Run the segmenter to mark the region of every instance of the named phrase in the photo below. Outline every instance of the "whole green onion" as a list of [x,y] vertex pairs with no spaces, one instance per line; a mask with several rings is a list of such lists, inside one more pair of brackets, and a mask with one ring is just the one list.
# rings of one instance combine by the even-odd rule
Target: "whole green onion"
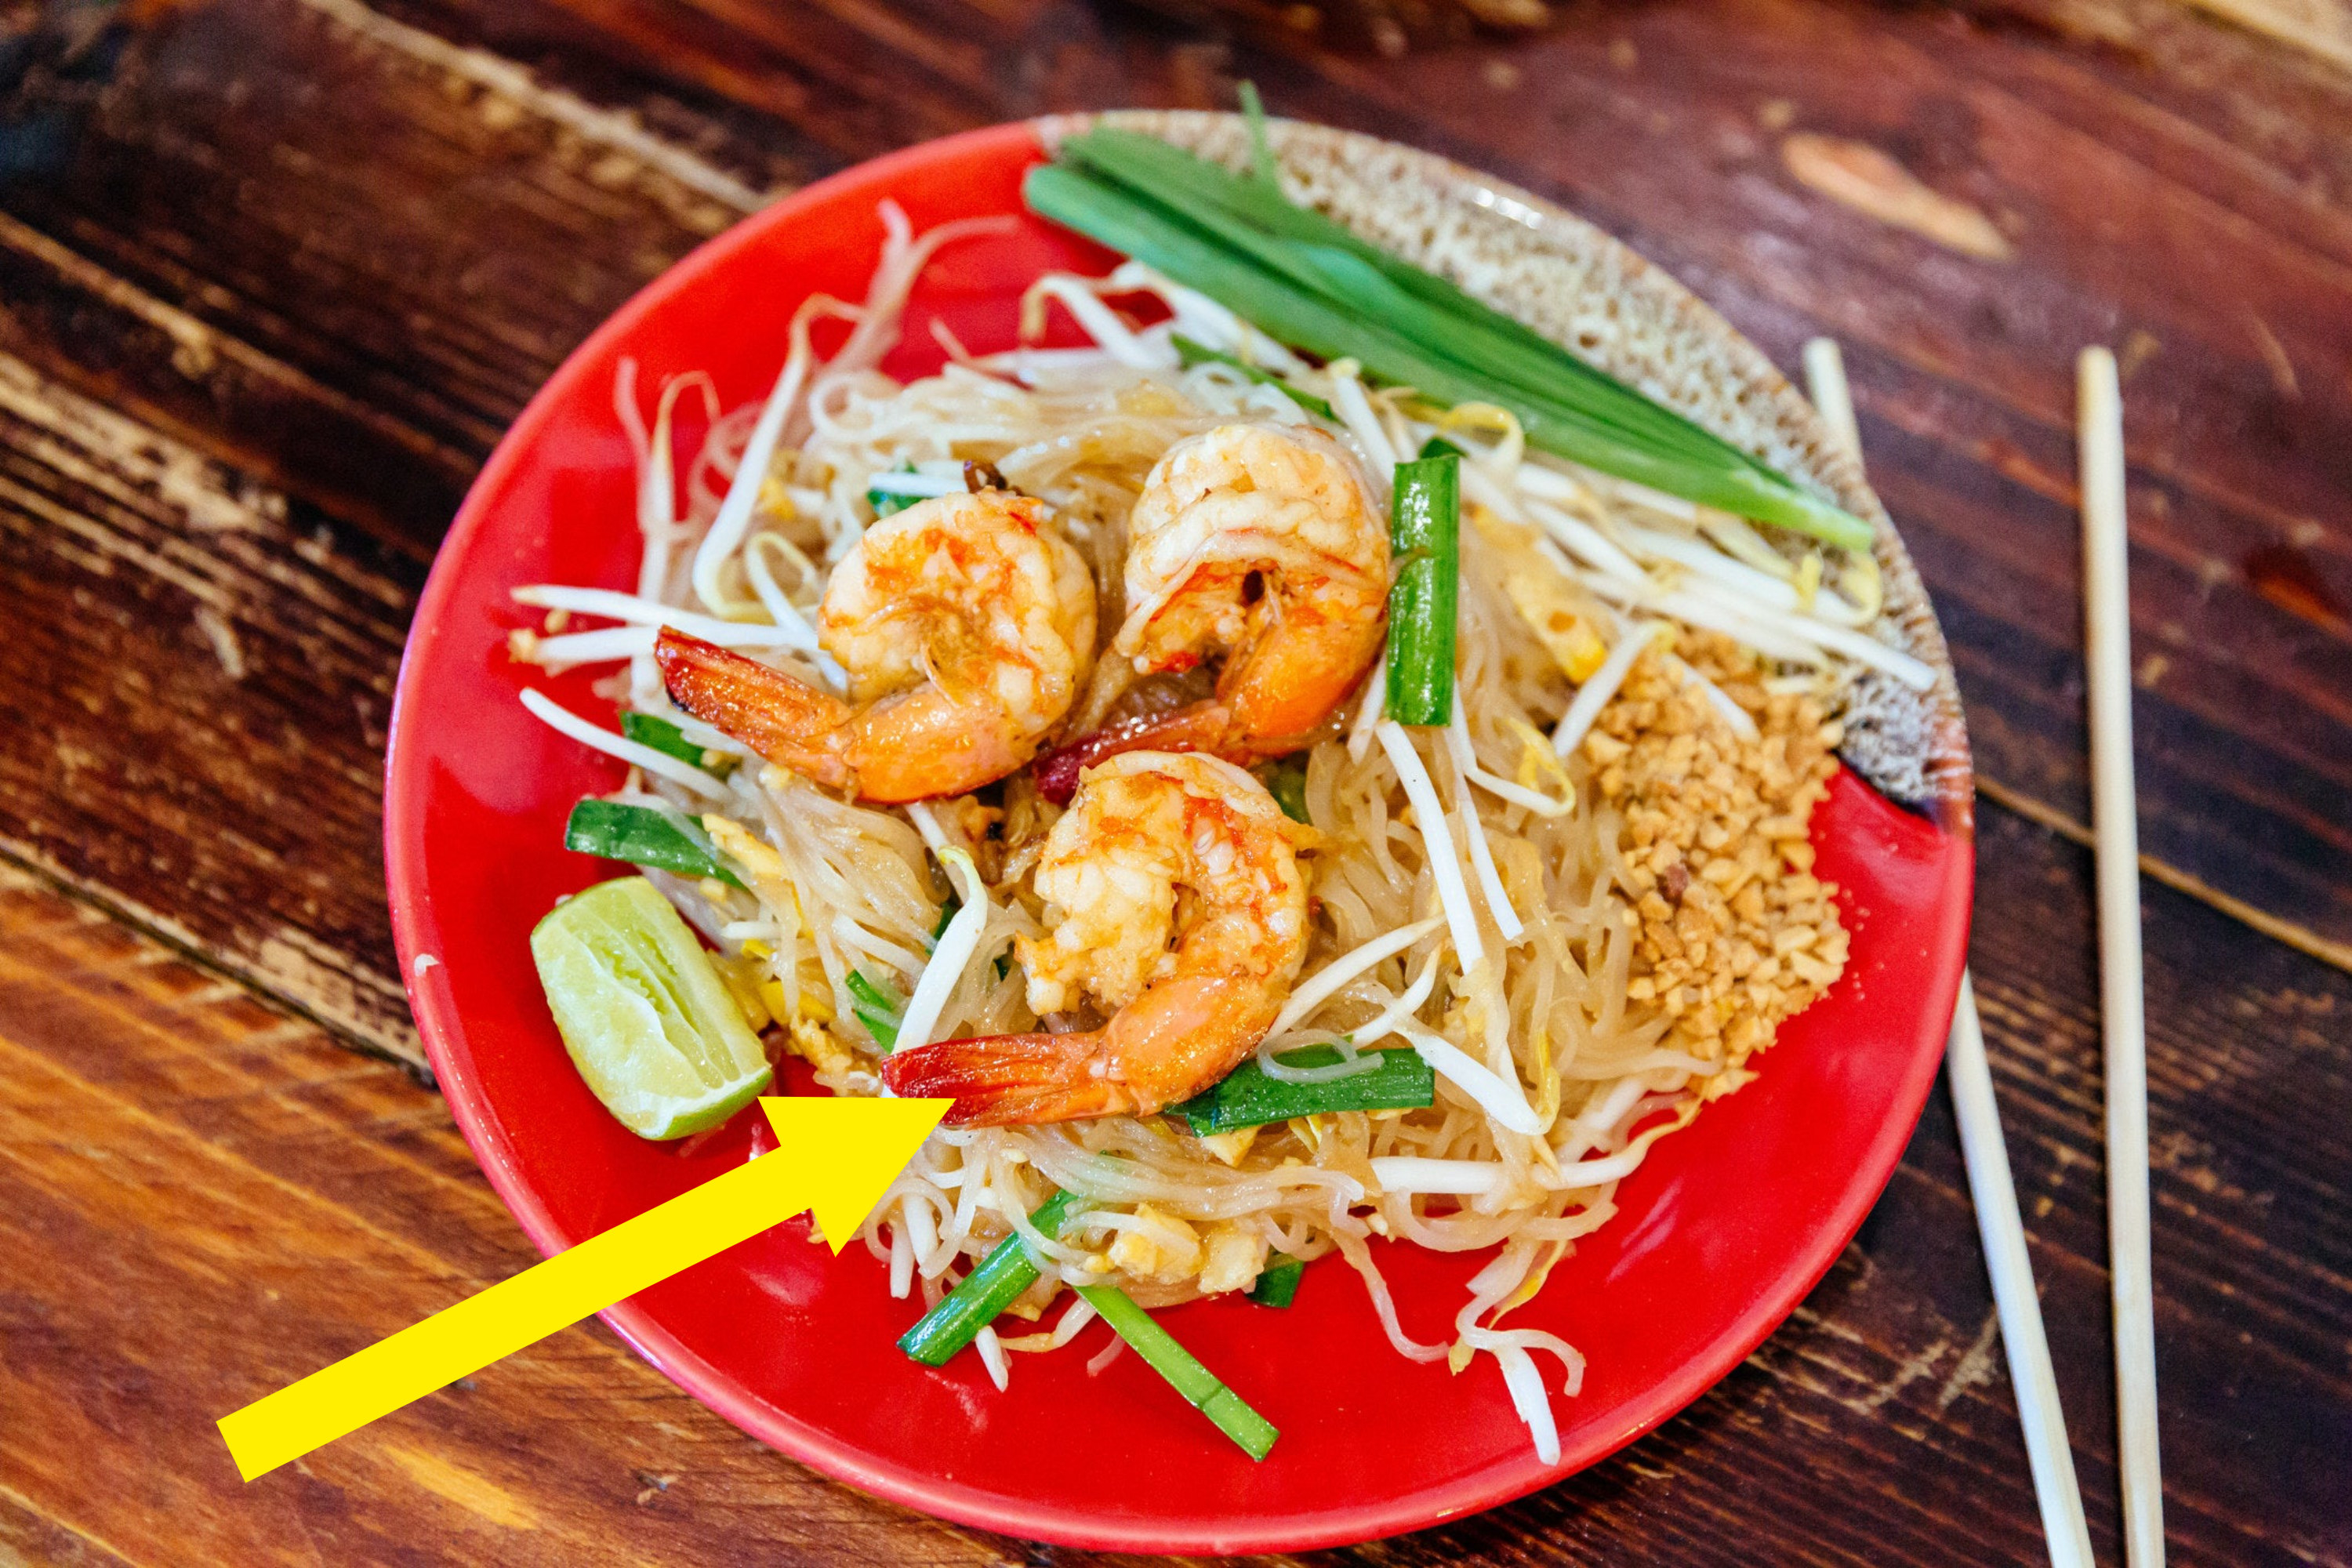
[[1397,565],[1390,599],[1386,703],[1388,716],[1407,725],[1443,725],[1451,720],[1459,581],[1459,458],[1441,455],[1396,465],[1392,493],[1391,543]]
[[1254,81],[1245,79],[1237,84],[1237,97],[1244,115],[1251,143],[1254,176],[1271,185],[1278,177],[1277,164],[1271,149],[1266,117],[1261,98]]
[[1270,1308],[1286,1309],[1292,1305],[1303,1271],[1303,1260],[1286,1255],[1279,1255],[1263,1270],[1248,1294],[1253,1301]]
[[1256,1461],[1264,1459],[1279,1436],[1277,1430],[1173,1339],[1148,1312],[1115,1286],[1083,1286],[1076,1291],[1139,1356]]
[[[1540,389],[1514,384],[1489,361],[1465,365],[1450,339],[1476,335],[1363,262],[1328,247],[1299,262],[1286,244],[1211,209],[1177,210],[1069,164],[1039,164],[1023,186],[1030,207],[1155,268],[1236,310],[1278,340],[1328,360],[1353,356],[1378,377],[1412,386],[1434,403],[1499,402],[1516,412],[1528,442],[1591,467],[1728,510],[1821,532],[1805,520],[1820,510],[1845,517],[1774,477],[1769,484],[1744,471],[1741,456],[1685,422],[1677,428],[1642,428],[1642,418],[1566,375]],[[1675,416],[1617,388],[1653,416]],[[1218,226],[1215,236],[1202,231],[1195,219]],[[1569,359],[1589,379],[1601,374]]]
[[1870,525],[1802,489],[1759,460],[1618,382],[1446,281],[1380,250],[1321,215],[1289,203],[1268,175],[1239,176],[1152,138],[1104,128],[1065,140],[1058,162],[1032,168],[1024,187],[1031,207],[1209,295],[1283,342],[1325,359],[1353,356],[1371,374],[1444,405],[1486,400],[1511,409],[1533,447],[1688,500],[1797,530],[1851,549],[1869,546]]
[[655,808],[591,798],[579,801],[567,820],[564,841],[566,848],[697,878],[713,878],[738,889],[745,886],[736,873],[722,863],[700,827],[688,818]]
[[1270,153],[1256,176],[1240,177],[1152,137],[1106,128],[1065,142],[1063,156],[1257,258],[1276,274],[1356,310],[1384,312],[1366,319],[1393,323],[1420,347],[1478,373],[1520,384],[1538,396],[1561,398],[1584,416],[1671,449],[1772,473],[1741,450],[1567,353],[1521,322],[1476,300],[1454,285],[1367,242],[1323,214],[1287,201],[1272,175]]
[[[978,1334],[1038,1279],[1038,1269],[1021,1236],[1015,1234],[1000,1242],[964,1279],[918,1321],[897,1343],[908,1357],[932,1366],[942,1365]],[[1030,1215],[1038,1231],[1057,1237],[1063,1225],[1085,1207],[1084,1200],[1066,1191],[1058,1191]]]
[[[1209,1089],[1167,1110],[1167,1113],[1182,1121],[1197,1135],[1208,1135],[1327,1112],[1427,1107],[1434,1101],[1434,1072],[1426,1060],[1411,1048],[1368,1052],[1379,1061],[1377,1068],[1322,1082],[1286,1082],[1268,1076],[1251,1059]],[[1334,1047],[1318,1044],[1280,1054],[1284,1066],[1308,1068],[1337,1064],[1342,1058]]]

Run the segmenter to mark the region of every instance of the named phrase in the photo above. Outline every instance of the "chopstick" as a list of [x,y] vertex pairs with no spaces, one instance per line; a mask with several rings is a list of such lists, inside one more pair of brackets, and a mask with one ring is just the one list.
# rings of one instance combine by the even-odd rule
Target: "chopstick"
[[1842,351],[1836,340],[1819,336],[1804,344],[1802,358],[1812,402],[1828,426],[1860,465],[1863,456],[1858,428],[1843,362]]
[[2154,1358],[2144,1003],[2131,712],[2125,460],[2116,362],[2105,348],[2083,350],[2077,368],[2079,461],[2083,500],[2086,646],[2105,1058],[2109,1233],[2126,1560],[2131,1568],[2159,1568],[2165,1557]]
[[[2050,1355],[1969,975],[1964,970],[1948,1040],[1947,1067],[1967,1172],[2050,1557],[2054,1568],[2094,1568],[2086,1521]],[[1828,426],[1861,461],[1859,437],[1839,348],[1833,339],[1817,338],[1805,344],[1804,362],[1813,401]]]
[[2053,1568],[2091,1568],[2094,1563],[2082,1502],[1999,1116],[1971,978],[1964,970],[1948,1046],[1947,1066],[1970,1190],[1992,1284],[2000,1324]]

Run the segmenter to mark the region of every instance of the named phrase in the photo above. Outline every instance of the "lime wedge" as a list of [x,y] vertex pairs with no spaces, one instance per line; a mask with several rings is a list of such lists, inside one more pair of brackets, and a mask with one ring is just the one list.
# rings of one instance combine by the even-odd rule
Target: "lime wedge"
[[647,1140],[670,1140],[718,1124],[758,1095],[772,1079],[763,1049],[706,952],[673,906],[643,877],[626,877],[597,885],[556,906],[534,929],[530,942],[547,1000],[573,1063],[589,1088],[621,1124]]

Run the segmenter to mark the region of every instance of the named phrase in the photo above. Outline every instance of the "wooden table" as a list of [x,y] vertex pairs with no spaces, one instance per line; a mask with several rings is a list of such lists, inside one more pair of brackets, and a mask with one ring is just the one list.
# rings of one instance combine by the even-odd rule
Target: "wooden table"
[[[1559,197],[1671,268],[1785,364],[1819,331],[1845,341],[1874,473],[1928,578],[1954,644],[1984,780],[1975,967],[2095,1539],[2112,1560],[2116,1531],[2071,433],[2071,357],[2087,341],[2116,345],[2127,380],[2167,1521],[2177,1562],[2352,1562],[2352,23],[2327,1],[2211,0],[2222,21],[2152,0],[1977,0],[1877,8],[1848,0],[649,0],[21,1],[0,9],[0,1560],[4,1562],[1078,1563],[882,1506],[755,1446],[589,1326],[569,1331],[248,1489],[209,1426],[215,1416],[532,1259],[427,1085],[394,972],[379,858],[380,773],[391,687],[414,597],[464,485],[530,394],[594,323],[686,249],[782,189],[888,148],[982,122],[1087,104],[1221,104],[1250,75],[1276,109],[1430,145]],[[1948,1107],[1938,1095],[1871,1221],[1789,1325],[1693,1409],[1611,1461],[1517,1505],[1328,1562],[2030,1563],[2040,1537]]]

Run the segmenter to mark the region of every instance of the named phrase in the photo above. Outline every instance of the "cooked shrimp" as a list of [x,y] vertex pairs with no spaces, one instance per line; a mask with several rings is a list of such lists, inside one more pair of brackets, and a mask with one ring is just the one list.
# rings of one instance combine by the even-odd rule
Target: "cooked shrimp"
[[672,699],[776,763],[832,787],[853,789],[871,801],[896,802],[967,792],[1022,767],[1069,710],[1087,675],[1096,637],[1095,584],[1085,563],[1034,499],[994,491],[933,498],[876,523],[834,570],[820,609],[819,643],[851,677],[848,701],[746,658],[665,627],[655,650]]
[[1307,831],[1287,820],[1264,786],[1238,767],[1213,757],[1133,751],[1087,771],[1071,806],[1051,829],[1034,881],[1055,924],[1045,940],[1015,939],[1031,1006],[1043,1016],[1069,1012],[1088,1002],[1111,1015],[1102,1028],[948,1041],[895,1054],[884,1064],[885,1079],[899,1096],[954,1097],[950,1125],[1034,1123],[1113,1114],[1149,1115],[1221,1079],[1257,1046],[1276,1016],[1304,955],[1307,932],[1306,884],[1295,854]]
[[1338,442],[1311,430],[1234,424],[1171,447],[1152,468],[1131,514],[1126,571],[1127,617],[1095,679],[1079,730],[1095,730],[1112,703],[1139,675],[1188,669],[1221,654],[1225,659],[1213,700],[1163,717],[1129,721],[1071,748],[1075,755],[1040,784],[1066,798],[1077,767],[1132,747],[1207,751],[1244,765],[1297,750],[1334,711],[1376,658],[1382,642],[1391,564],[1387,528],[1359,465]]

